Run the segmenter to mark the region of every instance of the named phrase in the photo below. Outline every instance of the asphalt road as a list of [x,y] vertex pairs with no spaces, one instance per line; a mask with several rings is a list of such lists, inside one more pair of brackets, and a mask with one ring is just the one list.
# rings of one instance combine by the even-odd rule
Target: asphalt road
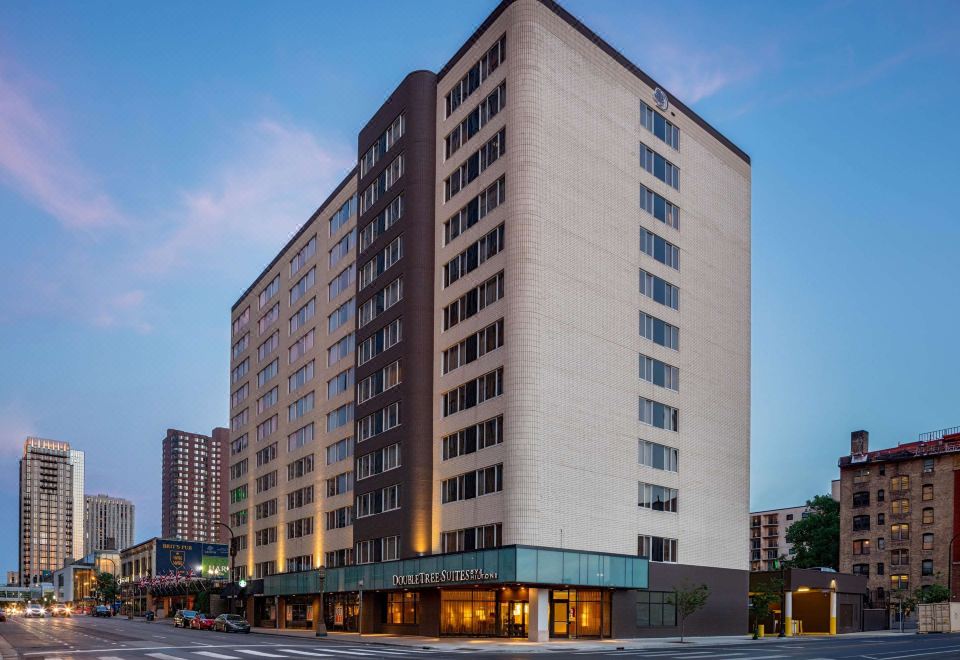
[[483,659],[532,658],[611,658],[667,660],[933,660],[944,658],[960,659],[960,635],[888,635],[810,639],[748,641],[719,645],[699,643],[673,647],[668,643],[657,642],[658,648],[616,650],[614,646],[603,650],[578,651],[567,648],[549,647],[539,652],[487,652],[455,643],[452,648],[419,648],[343,642],[333,639],[320,640],[260,634],[239,635],[175,629],[167,623],[146,623],[141,620],[77,618],[66,619],[26,619],[15,617],[0,625],[0,636],[8,643],[0,646],[4,657],[35,660],[312,660],[319,658],[342,660],[461,657],[467,655]]

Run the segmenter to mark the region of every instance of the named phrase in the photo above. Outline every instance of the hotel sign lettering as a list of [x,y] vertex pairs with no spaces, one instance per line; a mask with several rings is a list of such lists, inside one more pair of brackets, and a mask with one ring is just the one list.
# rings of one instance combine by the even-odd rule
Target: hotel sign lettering
[[476,582],[480,581],[495,580],[499,577],[497,572],[487,572],[482,569],[465,569],[463,570],[445,570],[428,573],[423,572],[419,573],[402,575],[393,575],[392,579],[394,586],[404,587],[445,583]]

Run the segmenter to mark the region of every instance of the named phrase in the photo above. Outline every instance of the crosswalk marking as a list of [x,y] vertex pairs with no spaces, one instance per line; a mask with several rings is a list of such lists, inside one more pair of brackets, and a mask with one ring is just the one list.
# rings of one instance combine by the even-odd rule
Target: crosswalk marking
[[238,652],[261,657],[280,658],[284,657],[283,655],[279,655],[260,651],[248,649],[233,649]]
[[164,653],[147,653],[146,655],[150,657],[156,658],[159,660],[187,660],[178,656],[169,655]]
[[117,656],[100,656],[99,655],[98,660],[123,660],[123,659]]
[[339,654],[345,654],[352,655],[365,656],[376,655],[376,653],[356,651],[352,651],[341,649],[334,649],[325,649],[332,653]]
[[301,655],[316,657],[330,657],[329,654],[323,653],[315,652],[293,649],[282,648],[277,650],[281,651]]
[[195,654],[218,659],[219,660],[239,660],[237,656],[233,656],[207,651],[196,651]]

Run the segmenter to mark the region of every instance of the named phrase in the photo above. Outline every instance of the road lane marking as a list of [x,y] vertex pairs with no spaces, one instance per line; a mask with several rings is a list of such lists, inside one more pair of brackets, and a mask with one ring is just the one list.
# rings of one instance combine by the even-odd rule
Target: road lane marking
[[124,659],[117,656],[100,656],[99,655],[98,660],[124,660]]
[[198,651],[194,654],[218,659],[221,660],[239,660],[238,656],[233,656],[207,651]]
[[185,660],[187,659],[176,656],[160,653],[149,653],[145,655],[155,658],[159,660]]
[[332,653],[339,654],[345,654],[352,655],[365,656],[376,655],[376,653],[356,651],[352,651],[340,649],[325,649]]
[[281,658],[286,656],[276,654],[268,653],[260,651],[245,649],[234,649],[238,652],[261,657]]
[[281,648],[280,651],[302,655],[317,657],[330,657],[329,654],[293,649],[285,648]]

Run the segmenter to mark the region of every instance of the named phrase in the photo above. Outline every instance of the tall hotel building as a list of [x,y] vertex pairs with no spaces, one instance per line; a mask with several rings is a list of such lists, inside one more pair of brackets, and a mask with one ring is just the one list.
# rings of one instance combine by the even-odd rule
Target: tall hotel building
[[135,537],[135,506],[132,501],[103,494],[85,495],[84,528],[84,543],[88,553],[103,550],[120,550],[133,546]]
[[505,0],[439,72],[415,71],[406,77],[358,134],[358,164],[232,307],[230,519],[237,551],[234,589],[251,621],[281,627],[313,626],[322,608],[328,627],[411,634],[528,637],[620,637],[675,634],[677,621],[668,593],[685,582],[710,585],[709,605],[686,624],[701,634],[745,631],[748,561],[741,544],[729,540],[748,524],[750,377],[750,157],[563,9],[549,0]]
[[223,525],[227,519],[226,504],[225,464],[230,432],[224,428],[215,428],[209,436],[169,428],[162,442],[162,477],[161,526],[163,538],[211,542],[223,542],[228,536]]

